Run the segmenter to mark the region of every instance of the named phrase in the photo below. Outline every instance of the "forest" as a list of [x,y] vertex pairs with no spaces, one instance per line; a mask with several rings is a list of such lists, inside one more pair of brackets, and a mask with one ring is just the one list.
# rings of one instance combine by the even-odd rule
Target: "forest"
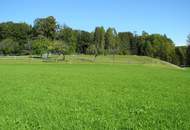
[[[95,57],[99,55],[132,55],[147,56],[160,59],[180,66],[186,66],[190,65],[190,45],[184,46],[175,46],[175,45],[171,38],[164,34],[150,34],[144,31],[139,36],[137,33],[128,31],[124,32],[118,32],[115,28],[111,27],[106,29],[102,26],[95,27],[95,30],[91,32],[80,30],[73,29],[66,25],[60,25],[53,16],[49,16],[45,18],[38,18],[34,20],[33,26],[23,22],[17,23],[11,21],[5,22],[0,23],[0,55],[37,55],[41,56],[44,54],[56,54],[63,55],[76,54],[80,54],[95,55]],[[187,43],[190,43],[190,34],[187,38]]]

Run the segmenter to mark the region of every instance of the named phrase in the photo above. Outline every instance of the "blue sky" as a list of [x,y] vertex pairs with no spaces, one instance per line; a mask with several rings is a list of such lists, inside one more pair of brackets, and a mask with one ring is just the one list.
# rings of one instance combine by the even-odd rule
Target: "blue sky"
[[51,15],[55,17],[60,24],[66,24],[71,27],[75,29],[83,29],[89,31],[93,31],[96,26],[115,27],[119,31],[137,31],[137,33],[141,33],[144,30],[149,33],[156,33],[167,34],[174,41],[176,45],[185,45],[187,36],[190,32],[190,0],[0,0],[1,7],[0,8],[0,22],[9,21],[22,22],[26,22],[32,25],[35,18],[44,17]]

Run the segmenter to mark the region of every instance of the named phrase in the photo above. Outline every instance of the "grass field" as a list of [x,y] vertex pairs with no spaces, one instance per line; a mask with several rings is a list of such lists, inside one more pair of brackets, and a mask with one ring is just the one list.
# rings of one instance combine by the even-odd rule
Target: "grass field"
[[164,130],[168,129],[173,130],[190,130],[190,69],[180,69],[164,62],[146,57],[128,56],[117,56],[114,65],[109,56],[97,58],[96,63],[90,63],[91,56],[80,56],[80,58],[66,57],[69,59],[67,63],[45,63],[40,60],[34,59],[32,60],[25,57],[18,59],[13,59],[9,57],[0,58],[0,129],[5,130],[54,130],[58,129],[75,130],[102,130],[106,129],[115,130],[136,130],[140,129],[147,130]]

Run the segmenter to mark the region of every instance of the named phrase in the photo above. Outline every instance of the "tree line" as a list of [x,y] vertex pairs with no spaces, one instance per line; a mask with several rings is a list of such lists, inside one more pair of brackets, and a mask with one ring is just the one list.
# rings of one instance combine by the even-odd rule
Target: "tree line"
[[[99,55],[129,55],[134,55],[147,56],[157,58],[178,65],[190,65],[190,45],[184,46],[175,46],[174,42],[164,34],[165,35],[157,34],[148,34],[147,32],[143,31],[141,35],[137,35],[136,33],[128,32],[117,32],[115,28],[108,28],[106,31],[105,28],[101,26],[95,28],[94,32],[89,32],[82,30],[75,30],[70,27],[66,26],[67,25],[62,26],[56,22],[56,19],[52,16],[44,18],[38,18],[34,21],[34,25],[32,26],[26,23],[22,23],[6,22],[0,23],[0,55],[28,55],[32,54],[41,56],[45,53],[48,54],[50,53],[62,55],[71,54],[88,54],[95,55],[95,57]],[[187,41],[190,44],[190,34]]]

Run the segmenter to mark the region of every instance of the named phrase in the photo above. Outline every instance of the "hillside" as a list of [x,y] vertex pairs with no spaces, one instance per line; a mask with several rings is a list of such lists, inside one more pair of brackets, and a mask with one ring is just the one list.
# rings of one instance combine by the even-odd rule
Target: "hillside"
[[[0,64],[14,64],[18,63],[19,65],[20,63],[29,64],[27,63],[33,64],[52,63],[56,63],[63,64],[67,63],[72,64],[80,63],[87,64],[85,63],[96,64],[146,64],[157,65],[161,65],[171,67],[179,68],[179,67],[170,63],[157,59],[145,56],[126,55],[116,55],[113,59],[113,56],[112,55],[102,56],[97,56],[97,57],[94,61],[94,56],[92,55],[67,55],[65,61],[58,61],[62,59],[62,56],[50,55],[49,60],[46,62],[42,62],[44,61],[40,58],[32,58],[29,56],[0,56]],[[35,57],[34,55],[33,57]]]

